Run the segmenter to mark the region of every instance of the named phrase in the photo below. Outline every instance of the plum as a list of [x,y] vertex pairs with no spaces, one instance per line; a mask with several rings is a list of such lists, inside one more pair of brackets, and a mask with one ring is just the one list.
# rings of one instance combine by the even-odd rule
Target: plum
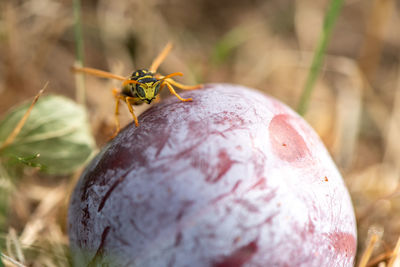
[[185,92],[182,97],[193,97],[193,102],[181,102],[174,97],[162,101],[145,112],[139,117],[140,126],[129,125],[101,151],[85,170],[72,195],[69,213],[69,233],[74,262],[78,266],[196,266],[233,267],[247,266],[352,266],[356,251],[356,226],[353,208],[350,197],[340,174],[319,137],[303,119],[282,103],[257,91],[244,87],[226,84],[209,84],[204,89]]

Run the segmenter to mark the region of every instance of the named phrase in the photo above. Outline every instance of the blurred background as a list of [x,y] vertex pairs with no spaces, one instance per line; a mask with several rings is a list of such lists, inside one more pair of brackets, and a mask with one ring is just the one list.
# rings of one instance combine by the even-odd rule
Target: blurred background
[[[174,49],[158,70],[165,74],[179,71],[185,74],[179,81],[186,84],[207,83],[233,83],[255,88],[275,97],[296,110],[319,38],[329,1],[297,0],[190,0],[154,0],[140,1],[84,0],[82,4],[82,32],[84,47],[84,65],[126,76],[136,69],[149,67],[153,59],[169,40],[174,43]],[[358,262],[373,235],[378,238],[368,266],[384,266],[395,246],[400,234],[400,144],[398,140],[400,133],[400,0],[347,0],[344,4],[336,24],[325,56],[322,70],[315,86],[305,118],[320,135],[341,171],[354,202],[358,226]],[[45,94],[59,94],[77,100],[76,81],[71,69],[76,59],[73,2],[64,0],[0,0],[0,117],[4,116],[10,108],[33,97],[49,81]],[[29,266],[68,266],[68,241],[65,224],[68,195],[79,175],[54,177],[41,174],[34,169],[28,169],[21,174],[11,198],[7,227],[0,237],[8,248],[4,253]],[[110,89],[120,86],[117,81],[86,76],[86,99],[77,99],[87,106],[92,131],[100,148],[104,145],[114,130],[114,101]],[[122,122],[126,125],[132,118],[122,105]],[[144,105],[135,109],[139,113],[150,106]]]

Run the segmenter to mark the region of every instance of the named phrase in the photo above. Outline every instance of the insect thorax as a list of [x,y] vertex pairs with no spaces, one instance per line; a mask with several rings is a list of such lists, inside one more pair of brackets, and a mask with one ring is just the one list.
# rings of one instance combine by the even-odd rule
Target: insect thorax
[[[154,76],[154,73],[151,72],[146,69],[140,69],[133,72],[129,80],[133,80],[144,84],[150,84],[154,83],[158,81]],[[136,97],[136,84],[130,84],[122,88],[122,93],[125,95],[129,96]]]
[[134,71],[131,76],[131,80],[136,80],[140,82],[139,80],[143,78],[154,78],[154,73],[151,72],[146,69],[141,69]]

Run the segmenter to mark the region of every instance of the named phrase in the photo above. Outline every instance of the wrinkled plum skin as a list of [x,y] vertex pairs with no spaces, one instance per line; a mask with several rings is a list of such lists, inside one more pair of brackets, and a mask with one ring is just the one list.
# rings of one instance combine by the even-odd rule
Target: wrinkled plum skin
[[112,266],[221,266],[353,266],[356,249],[356,229],[353,207],[348,193],[341,177],[325,148],[314,131],[294,112],[283,104],[256,91],[243,87],[225,84],[212,84],[203,89],[183,93],[182,97],[192,97],[194,102],[181,102],[172,96],[149,109],[139,117],[140,127],[128,125],[92,162],[84,172],[72,196],[69,214],[69,230],[71,246],[77,266],[108,264]]

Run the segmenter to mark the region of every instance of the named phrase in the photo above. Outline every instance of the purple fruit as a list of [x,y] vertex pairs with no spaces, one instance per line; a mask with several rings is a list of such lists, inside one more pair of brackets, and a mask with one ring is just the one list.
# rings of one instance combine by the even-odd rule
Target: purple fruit
[[73,194],[69,214],[69,232],[74,261],[77,266],[103,264],[114,266],[213,266],[218,267],[235,266],[353,266],[356,249],[356,226],[352,204],[348,192],[336,167],[318,136],[304,120],[282,103],[259,92],[243,87],[226,84],[212,84],[203,89],[183,93],[182,97],[192,97],[194,102],[181,102],[172,96],[149,109],[139,117],[140,127],[128,126],[94,159],[82,176]]

